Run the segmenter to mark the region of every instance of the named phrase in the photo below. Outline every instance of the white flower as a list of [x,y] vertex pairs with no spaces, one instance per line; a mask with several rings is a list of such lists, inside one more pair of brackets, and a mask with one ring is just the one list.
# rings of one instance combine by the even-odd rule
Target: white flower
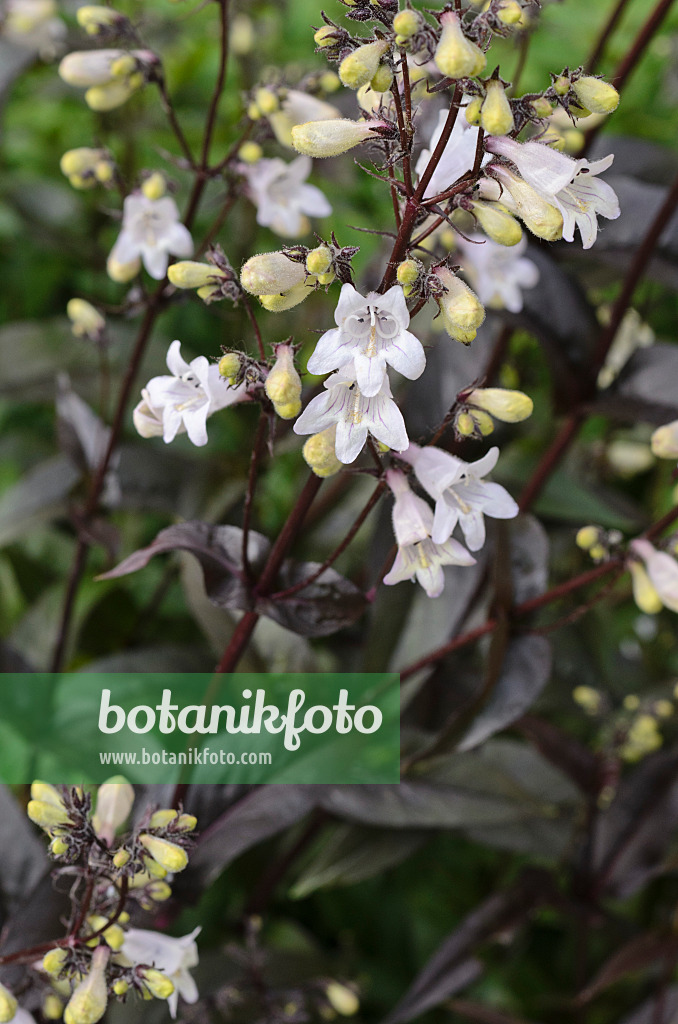
[[295,423],[293,429],[297,434],[316,434],[337,423],[335,451],[338,459],[345,464],[350,464],[355,460],[366,442],[369,433],[393,450],[402,451],[408,447],[408,440],[403,417],[392,397],[388,377],[384,376],[380,391],[370,398],[362,394],[356,382],[356,374],[347,366],[324,381],[326,392],[313,399]]
[[406,329],[410,319],[402,287],[396,284],[383,295],[373,292],[364,297],[350,284],[343,284],[335,315],[336,328],[330,329],[321,336],[307,366],[309,373],[322,374],[354,362],[357,384],[365,398],[378,395],[385,378],[387,363],[408,379],[418,379],[425,367],[425,353],[419,340]]
[[467,544],[471,551],[480,550],[485,542],[484,514],[494,518],[507,519],[515,517],[519,511],[517,504],[505,489],[499,484],[487,482],[481,479],[495,467],[500,451],[495,446],[477,462],[468,463],[445,451],[431,446],[422,448],[412,444],[400,457],[412,465],[420,483],[436,502],[434,519],[431,533],[434,543],[445,543],[459,522]]
[[475,560],[458,541],[450,538],[442,544],[435,544],[431,538],[434,517],[429,505],[412,491],[403,473],[397,470],[389,470],[386,475],[387,482],[395,497],[392,517],[398,550],[393,566],[384,579],[385,585],[392,585],[415,577],[430,598],[439,596],[444,587],[443,565],[473,565]]
[[190,933],[180,938],[175,938],[155,931],[131,928],[126,933],[121,953],[136,965],[142,964],[152,966],[166,974],[175,985],[175,990],[169,998],[168,1003],[172,1017],[176,1018],[179,995],[186,1003],[195,1003],[199,995],[197,987],[188,969],[198,965],[198,951],[195,939],[202,929],[198,927]]
[[218,365],[209,362],[205,356],[200,356],[187,363],[180,355],[181,342],[175,339],[170,346],[167,357],[167,365],[172,376],[159,376],[151,379],[142,393],[142,401],[135,410],[134,420],[140,435],[147,437],[162,433],[164,441],[168,443],[185,430],[193,444],[200,446],[207,444],[206,419],[213,413],[247,397],[244,387],[231,388],[219,374]]
[[[440,160],[425,190],[424,198],[430,198],[445,191],[467,172],[472,170],[474,163],[479,129],[468,124],[462,110],[457,117],[449,139],[444,149]],[[448,114],[447,110],[442,110],[439,115],[438,123],[429,143],[429,147],[421,152],[415,168],[416,174],[421,178],[442,134]],[[485,155],[483,163],[490,159]]]
[[287,165],[281,158],[261,159],[253,164],[241,166],[241,170],[247,181],[248,194],[257,208],[257,223],[270,228],[277,234],[284,237],[295,237],[306,233],[311,229],[307,217],[325,217],[332,213],[332,207],[319,188],[305,183],[313,165],[310,157],[301,155]]
[[[658,600],[667,608],[678,613],[678,562],[666,552],[657,550],[650,542],[644,539],[635,539],[630,545],[630,551],[638,556],[643,560],[649,580]],[[637,588],[634,584],[634,595],[638,604],[638,596],[635,592]]]
[[279,143],[292,149],[291,127],[311,121],[335,119],[341,117],[339,110],[334,106],[318,98],[298,90],[289,89],[281,103],[281,108],[267,115],[268,120]]
[[535,263],[523,255],[527,247],[527,241],[524,236],[515,246],[507,247],[478,235],[470,235],[471,242],[460,236],[455,239],[457,246],[463,256],[463,271],[483,304],[489,308],[498,309],[504,308],[513,313],[519,312],[523,306],[522,290],[534,287],[539,279],[539,272]]
[[42,59],[49,60],[57,54],[66,35],[66,26],[57,15],[57,6],[54,0],[6,0],[0,34],[16,45],[37,51]]
[[165,275],[170,254],[181,257],[191,256],[193,252],[193,242],[189,231],[180,221],[179,211],[173,199],[167,196],[156,200],[150,199],[141,193],[135,193],[126,197],[123,209],[122,230],[109,256],[109,262],[116,264],[132,264],[140,257],[150,277],[160,281]]
[[653,454],[659,458],[672,459],[678,458],[678,420],[673,421],[658,428],[653,433],[651,439],[651,446]]
[[485,141],[486,148],[491,152],[509,159],[518,169],[523,179],[548,201],[559,209],[563,217],[563,239],[573,241],[576,224],[582,239],[583,248],[589,249],[597,238],[597,214],[613,220],[620,216],[620,208],[616,194],[608,184],[594,177],[611,166],[614,158],[613,154],[592,163],[583,158],[576,160],[541,143],[533,141],[521,143],[507,137],[490,137]]

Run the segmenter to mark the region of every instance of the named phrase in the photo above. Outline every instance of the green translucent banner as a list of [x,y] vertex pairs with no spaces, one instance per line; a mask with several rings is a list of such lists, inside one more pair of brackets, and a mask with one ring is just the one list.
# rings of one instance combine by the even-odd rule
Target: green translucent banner
[[38,778],[54,783],[100,783],[118,773],[137,783],[399,783],[400,773],[400,709],[399,676],[392,674],[242,674],[224,675],[145,673],[70,673],[66,674],[0,674],[0,781],[15,784]]

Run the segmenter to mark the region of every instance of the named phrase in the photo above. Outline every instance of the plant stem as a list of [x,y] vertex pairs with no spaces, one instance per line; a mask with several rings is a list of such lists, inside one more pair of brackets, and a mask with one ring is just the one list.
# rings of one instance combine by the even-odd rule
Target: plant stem
[[264,449],[266,438],[268,419],[263,407],[260,412],[253,446],[250,459],[247,489],[244,504],[242,534],[242,563],[245,580],[251,583],[251,568],[248,557],[248,544],[252,507],[256,487],[258,468]]
[[589,57],[585,63],[585,68],[588,74],[594,73],[603,54],[610,37],[617,25],[625,9],[630,0],[617,0],[617,1],[601,31],[596,41]]
[[219,105],[226,77],[228,58],[229,21],[228,12],[229,0],[219,0],[220,14],[220,53],[218,74],[208,111],[201,156],[201,167],[204,172],[208,171],[210,149]]

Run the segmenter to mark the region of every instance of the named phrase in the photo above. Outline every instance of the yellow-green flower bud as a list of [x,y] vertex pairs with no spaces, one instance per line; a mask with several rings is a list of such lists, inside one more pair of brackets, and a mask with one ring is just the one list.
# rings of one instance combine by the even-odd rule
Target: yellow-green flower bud
[[120,869],[126,866],[129,862],[131,858],[131,854],[125,849],[118,849],[113,857],[113,863],[116,868]]
[[151,200],[156,200],[161,198],[166,193],[166,181],[163,175],[159,172],[153,172],[149,177],[145,179],[141,186],[141,190],[144,196]]
[[36,779],[31,785],[30,791],[31,799],[50,804],[63,810],[64,806],[63,799],[60,791],[54,786]]
[[510,247],[516,245],[522,239],[522,230],[517,220],[504,208],[498,204],[478,201],[472,203],[472,210],[482,228],[489,237],[499,244]]
[[318,158],[337,156],[374,137],[372,128],[385,125],[383,121],[355,121],[340,118],[329,120],[310,121],[291,128],[291,139],[294,149],[303,154]]
[[135,795],[132,785],[122,776],[114,776],[98,788],[95,810],[92,821],[95,832],[108,846],[112,844],[116,831],[127,819],[133,806]]
[[337,458],[335,453],[336,431],[336,423],[321,432],[309,437],[304,444],[302,451],[303,457],[309,467],[316,476],[323,478],[331,477],[345,467]]
[[247,164],[255,164],[263,157],[263,149],[258,143],[251,141],[247,141],[238,149],[238,155],[241,160]]
[[499,388],[481,388],[473,391],[469,394],[467,400],[470,405],[485,410],[497,419],[509,423],[519,422],[529,417],[533,410],[533,401],[529,396],[519,391]]
[[68,953],[66,949],[58,947],[49,951],[44,957],[42,963],[42,968],[51,978],[57,978],[61,973],[68,958]]
[[483,97],[475,97],[470,100],[466,107],[465,114],[466,121],[471,125],[475,126],[480,124],[481,116],[481,111],[483,104]]
[[115,165],[113,163],[110,159],[99,159],[94,166],[94,176],[98,182],[105,185],[111,182],[114,176]]
[[589,714],[593,715],[597,714],[601,707],[602,699],[600,692],[589,686],[582,685],[575,687],[572,693],[573,699]]
[[570,79],[566,76],[560,76],[553,82],[553,89],[558,96],[565,96],[571,87]]
[[214,289],[215,280],[218,276],[218,270],[212,265],[194,261],[180,261],[169,266],[167,274],[170,282],[176,287],[183,289],[189,289],[202,287],[211,283],[211,290]]
[[471,436],[475,431],[475,425],[474,418],[467,412],[462,412],[457,415],[455,426],[456,430],[461,436],[466,437]]
[[70,848],[69,844],[61,837],[55,837],[50,844],[50,850],[53,856],[57,857],[61,857],[67,854]]
[[301,394],[302,386],[300,377],[294,365],[293,352],[290,346],[285,344],[276,346],[276,362],[265,380],[265,391],[277,414],[284,419],[293,419],[298,415],[301,409]]
[[141,973],[145,986],[154,998],[165,1000],[169,998],[175,991],[175,986],[171,979],[164,973],[154,968],[145,968]]
[[319,87],[326,93],[332,93],[337,91],[341,85],[340,79],[336,73],[332,71],[326,71],[321,76],[319,80]]
[[646,614],[653,615],[658,614],[663,606],[661,599],[648,574],[641,562],[633,560],[629,562],[628,567],[631,575],[633,598],[638,608]]
[[346,87],[355,90],[368,83],[374,78],[382,58],[389,48],[389,43],[385,40],[378,40],[358,47],[341,61],[338,72],[342,84]]
[[278,110],[280,105],[277,95],[270,89],[261,87],[255,91],[254,100],[262,116],[266,116]]
[[172,891],[170,886],[167,882],[160,880],[155,880],[149,884],[146,890],[147,895],[155,902],[163,902],[170,898]]
[[605,557],[607,553],[605,547],[601,544],[597,544],[589,549],[589,554],[591,558],[595,561],[602,561]]
[[514,128],[514,120],[510,105],[503,84],[498,80],[494,79],[489,81],[486,86],[486,94],[481,109],[481,126],[489,134],[499,136],[508,134]]
[[18,1006],[17,1000],[12,994],[4,985],[0,984],[0,1024],[6,1024],[13,1019],[16,1014]]
[[449,335],[465,344],[469,344],[485,317],[484,307],[473,291],[446,267],[439,267],[433,272],[445,288],[445,293],[437,298],[444,327]]
[[317,280],[318,284],[325,286],[333,283],[336,278],[336,275],[332,269],[328,271],[317,275]]
[[76,19],[79,25],[90,35],[96,35],[126,20],[123,16],[111,8],[100,6],[95,6],[87,5],[79,8],[76,13]]
[[521,6],[514,0],[504,0],[500,8],[497,12],[498,19],[505,25],[516,25],[521,23],[523,12]]
[[373,92],[381,94],[389,91],[391,87],[393,78],[393,74],[386,62],[379,65],[375,74],[369,84]]
[[327,273],[332,265],[332,255],[330,250],[327,246],[321,245],[310,251],[307,256],[306,261],[306,267],[309,273],[317,275]]
[[126,78],[112,81],[106,84],[89,88],[85,93],[85,101],[91,110],[101,112],[107,112],[122,105],[140,88],[144,81],[142,73],[137,73]]
[[156,810],[152,815],[148,827],[153,829],[158,828],[165,828],[178,817],[178,812],[174,809],[168,808]]
[[139,272],[141,268],[141,261],[138,257],[131,261],[126,263],[122,263],[114,259],[109,256],[107,263],[107,272],[109,277],[116,283],[126,283],[133,279]]
[[134,73],[137,68],[137,63],[135,58],[130,54],[124,54],[112,61],[110,67],[111,75],[115,78],[125,78]]
[[99,339],[106,326],[106,322],[103,316],[86,300],[75,298],[67,302],[66,313],[72,324],[72,332],[77,337],[87,337],[93,340]]
[[531,105],[535,113],[539,117],[544,118],[550,116],[553,108],[549,100],[543,97],[539,97],[531,101]]
[[613,85],[594,77],[586,76],[573,83],[572,87],[581,106],[594,113],[601,114],[609,114],[617,108],[620,99],[619,94]]
[[336,31],[331,25],[322,25],[314,34],[314,42],[318,48],[330,48],[336,43]]
[[470,412],[476,429],[482,436],[489,436],[494,430],[494,423],[491,416],[486,412],[474,409]]
[[186,813],[181,813],[177,821],[177,826],[183,831],[194,831],[197,826],[197,818],[193,815]]
[[69,180],[73,187],[82,189],[94,187],[97,180],[102,180],[97,173],[100,165],[107,168],[109,173],[108,181],[112,178],[114,165],[106,149],[97,149],[86,147],[81,147],[73,150],[66,151],[60,159],[60,170]]
[[218,365],[219,374],[230,382],[234,381],[238,374],[241,366],[241,361],[240,356],[236,353],[226,353],[220,359]]
[[107,1004],[107,987],[105,975],[105,970],[110,954],[109,947],[101,945],[94,950],[91,969],[88,975],[76,986],[64,1012],[64,1024],[96,1024],[105,1013]]
[[360,1005],[358,998],[353,990],[347,986],[335,981],[331,981],[327,986],[325,990],[326,996],[331,1006],[336,1012],[342,1016],[353,1016],[358,1012]]
[[398,266],[396,272],[396,277],[399,284],[404,285],[411,285],[415,283],[419,276],[421,267],[419,263],[413,259],[409,258],[402,261]]
[[[121,949],[125,938],[125,933],[119,924],[115,923],[104,929],[101,936],[109,947],[116,952]],[[98,932],[106,925],[108,918],[101,915],[91,915],[87,918],[87,922],[92,932]],[[97,945],[99,941],[98,937],[87,942],[87,945]]]
[[27,806],[27,813],[30,819],[36,824],[47,831],[68,824],[69,819],[63,804],[59,806],[39,800],[30,800]]
[[120,978],[113,982],[112,988],[113,992],[116,996],[121,997],[125,995],[129,989],[129,983],[123,979]]
[[301,284],[295,286],[284,293],[272,294],[263,294],[258,296],[261,305],[267,310],[271,312],[281,312],[292,308],[304,301],[311,293],[313,289],[306,284]]
[[261,296],[278,295],[303,284],[306,277],[305,264],[292,261],[281,251],[268,253],[255,255],[246,261],[241,270],[240,282],[243,288],[249,293]]
[[256,103],[252,102],[248,106],[246,112],[249,119],[253,121],[260,119],[262,115]]
[[48,1020],[60,1020],[63,1014],[63,1003],[55,993],[48,993],[44,998],[42,1006],[42,1012],[44,1017]]
[[465,36],[458,15],[451,11],[446,11],[441,15],[440,20],[442,31],[434,57],[434,61],[438,69],[444,76],[456,79],[478,75],[486,66],[486,57],[482,50]]
[[659,458],[673,459],[678,457],[678,419],[656,429],[652,435],[651,440],[651,447],[653,454]]
[[655,701],[653,706],[653,710],[656,715],[661,718],[667,718],[672,716],[674,711],[674,705],[668,700],[664,699],[660,699]]
[[600,532],[597,527],[589,525],[579,529],[575,538],[577,546],[581,549],[587,551],[599,542]]
[[[493,165],[493,172],[504,188],[501,198],[521,219],[527,228],[535,235],[550,242],[562,238],[563,218],[559,210],[542,197],[536,190],[521,178],[503,166]],[[513,203],[508,203],[507,192]],[[500,191],[497,190],[497,199]]]
[[397,34],[405,39],[409,39],[419,31],[422,25],[422,18],[419,12],[411,9],[407,9],[399,12],[395,17],[393,21],[393,29]]
[[140,842],[155,862],[167,872],[176,873],[182,871],[188,863],[188,857],[184,849],[176,844],[166,840],[143,833],[140,837]]

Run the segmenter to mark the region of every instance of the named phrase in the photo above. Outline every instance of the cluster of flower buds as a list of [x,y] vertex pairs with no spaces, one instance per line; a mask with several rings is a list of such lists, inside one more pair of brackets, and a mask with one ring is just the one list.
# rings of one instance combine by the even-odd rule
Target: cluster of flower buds
[[116,165],[110,153],[106,149],[81,147],[64,153],[60,161],[60,169],[74,188],[81,190],[94,188],[98,183],[108,187],[115,181]]
[[90,51],[74,51],[63,58],[59,67],[59,75],[67,84],[86,89],[85,100],[90,108],[97,111],[108,111],[125,103],[148,79],[159,63],[155,54],[147,50],[102,49]]
[[85,30],[88,35],[104,40],[125,36],[131,34],[131,26],[128,18],[124,15],[110,7],[95,5],[86,5],[79,8],[76,12],[76,19],[79,25]]
[[[240,281],[242,288],[250,294],[256,295],[264,308],[272,312],[277,312],[292,308],[302,302],[315,289],[316,277],[307,271],[305,261],[305,251],[298,249],[259,254],[251,257],[246,261],[241,270]],[[292,255],[300,255],[302,259],[293,259]]]
[[533,400],[521,391],[499,388],[475,388],[463,391],[456,397],[459,408],[455,421],[455,430],[458,437],[486,437],[494,431],[493,418],[506,423],[516,423],[527,419],[533,412]]
[[620,99],[618,91],[611,84],[604,81],[601,77],[586,75],[581,67],[572,72],[567,68],[559,75],[551,74],[552,85],[544,94],[545,98],[561,105],[572,118],[586,117],[593,113],[603,115],[611,114],[617,107]]
[[576,544],[582,550],[587,552],[594,562],[598,563],[606,561],[615,555],[623,538],[622,534],[617,530],[607,530],[594,525],[588,525],[579,529],[576,536]]
[[226,298],[236,303],[241,294],[236,275],[220,246],[215,246],[207,252],[205,263],[194,261],[180,261],[173,264],[168,268],[168,277],[171,284],[180,289],[196,289],[199,297],[207,304]]
[[92,304],[81,298],[72,298],[67,304],[66,311],[71,324],[71,329],[74,336],[80,338],[86,338],[98,344],[104,341],[106,329],[106,320]]
[[485,310],[477,295],[444,263],[433,269],[428,279],[428,291],[437,301],[443,326],[446,332],[455,340],[467,345],[473,340],[485,317]]

